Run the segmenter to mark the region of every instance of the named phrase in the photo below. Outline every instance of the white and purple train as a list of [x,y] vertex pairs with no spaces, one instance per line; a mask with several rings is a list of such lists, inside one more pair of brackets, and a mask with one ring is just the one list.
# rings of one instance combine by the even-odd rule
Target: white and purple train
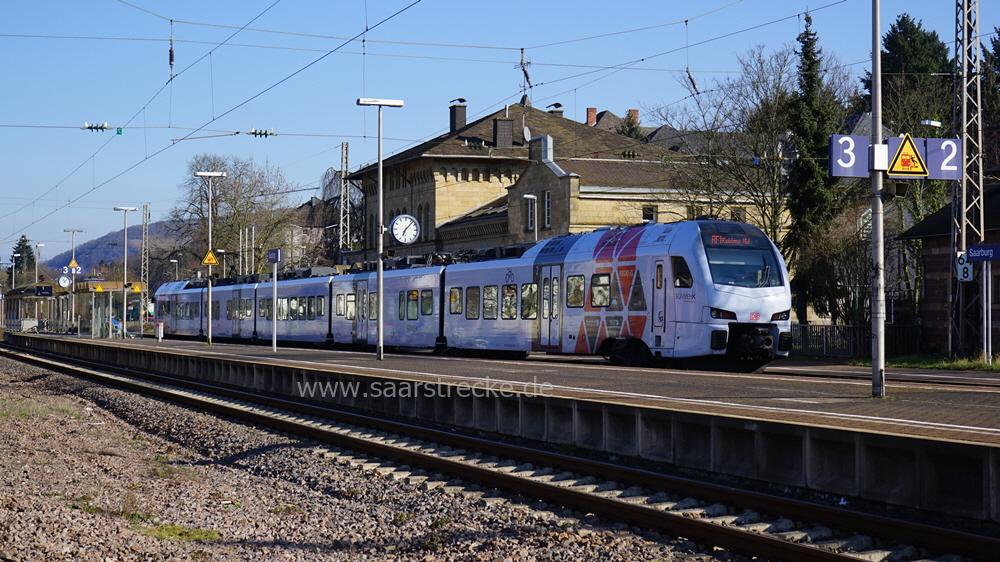
[[[383,344],[390,347],[507,352],[516,355],[531,352],[606,356],[615,364],[646,364],[655,358],[676,359],[691,365],[756,372],[776,357],[787,356],[791,348],[790,316],[791,300],[786,266],[773,242],[755,226],[711,219],[603,230],[542,241],[516,258],[389,270],[384,271]],[[212,338],[271,341],[273,324],[279,341],[374,346],[378,335],[376,272],[367,271],[278,281],[277,301],[272,300],[272,281],[220,282],[213,287]],[[205,282],[177,281],[163,284],[156,293],[156,315],[167,336],[203,337],[207,331]]]

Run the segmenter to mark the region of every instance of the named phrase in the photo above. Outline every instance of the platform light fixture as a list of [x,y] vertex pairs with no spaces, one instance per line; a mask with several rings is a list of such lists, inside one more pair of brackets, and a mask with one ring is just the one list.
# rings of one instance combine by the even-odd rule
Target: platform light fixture
[[383,342],[383,335],[384,269],[383,262],[385,226],[384,228],[383,164],[383,107],[403,107],[403,100],[399,100],[368,98],[357,98],[357,106],[378,106],[378,184],[377,193],[378,204],[376,232],[377,230],[377,330],[376,359],[382,361],[384,357]]
[[[205,171],[201,172],[195,172],[195,176],[208,178],[207,186],[208,218],[208,250],[210,253],[212,246],[212,233],[213,229],[212,224],[213,209],[212,202],[212,178],[226,178],[226,172],[218,172]],[[212,296],[212,265],[208,265],[207,294],[207,302],[205,312],[206,316],[207,334],[206,345],[212,345],[212,309],[213,305]]]

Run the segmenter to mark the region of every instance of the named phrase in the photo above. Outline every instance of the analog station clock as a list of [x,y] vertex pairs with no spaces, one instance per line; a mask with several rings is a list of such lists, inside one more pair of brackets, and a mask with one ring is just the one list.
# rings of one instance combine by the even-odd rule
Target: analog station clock
[[396,217],[391,221],[389,230],[396,241],[403,244],[410,244],[417,240],[420,232],[420,227],[416,218],[408,214],[404,214]]

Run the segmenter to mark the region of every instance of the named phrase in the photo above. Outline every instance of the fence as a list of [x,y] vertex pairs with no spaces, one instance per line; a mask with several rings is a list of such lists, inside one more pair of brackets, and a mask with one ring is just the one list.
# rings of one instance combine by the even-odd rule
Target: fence
[[[792,324],[793,344],[791,354],[817,356],[871,358],[872,352],[871,325],[828,325]],[[922,334],[920,326],[908,325],[887,325],[885,327],[885,352],[887,356],[895,356],[919,353]]]

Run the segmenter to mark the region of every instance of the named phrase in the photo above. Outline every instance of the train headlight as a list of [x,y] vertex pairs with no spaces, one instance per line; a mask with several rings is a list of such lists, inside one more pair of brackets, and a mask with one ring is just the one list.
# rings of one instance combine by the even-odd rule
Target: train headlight
[[736,320],[737,318],[736,314],[733,312],[721,309],[710,307],[710,314],[711,318],[716,319],[727,319]]
[[771,317],[771,321],[782,321],[789,320],[790,316],[790,310],[774,313]]

